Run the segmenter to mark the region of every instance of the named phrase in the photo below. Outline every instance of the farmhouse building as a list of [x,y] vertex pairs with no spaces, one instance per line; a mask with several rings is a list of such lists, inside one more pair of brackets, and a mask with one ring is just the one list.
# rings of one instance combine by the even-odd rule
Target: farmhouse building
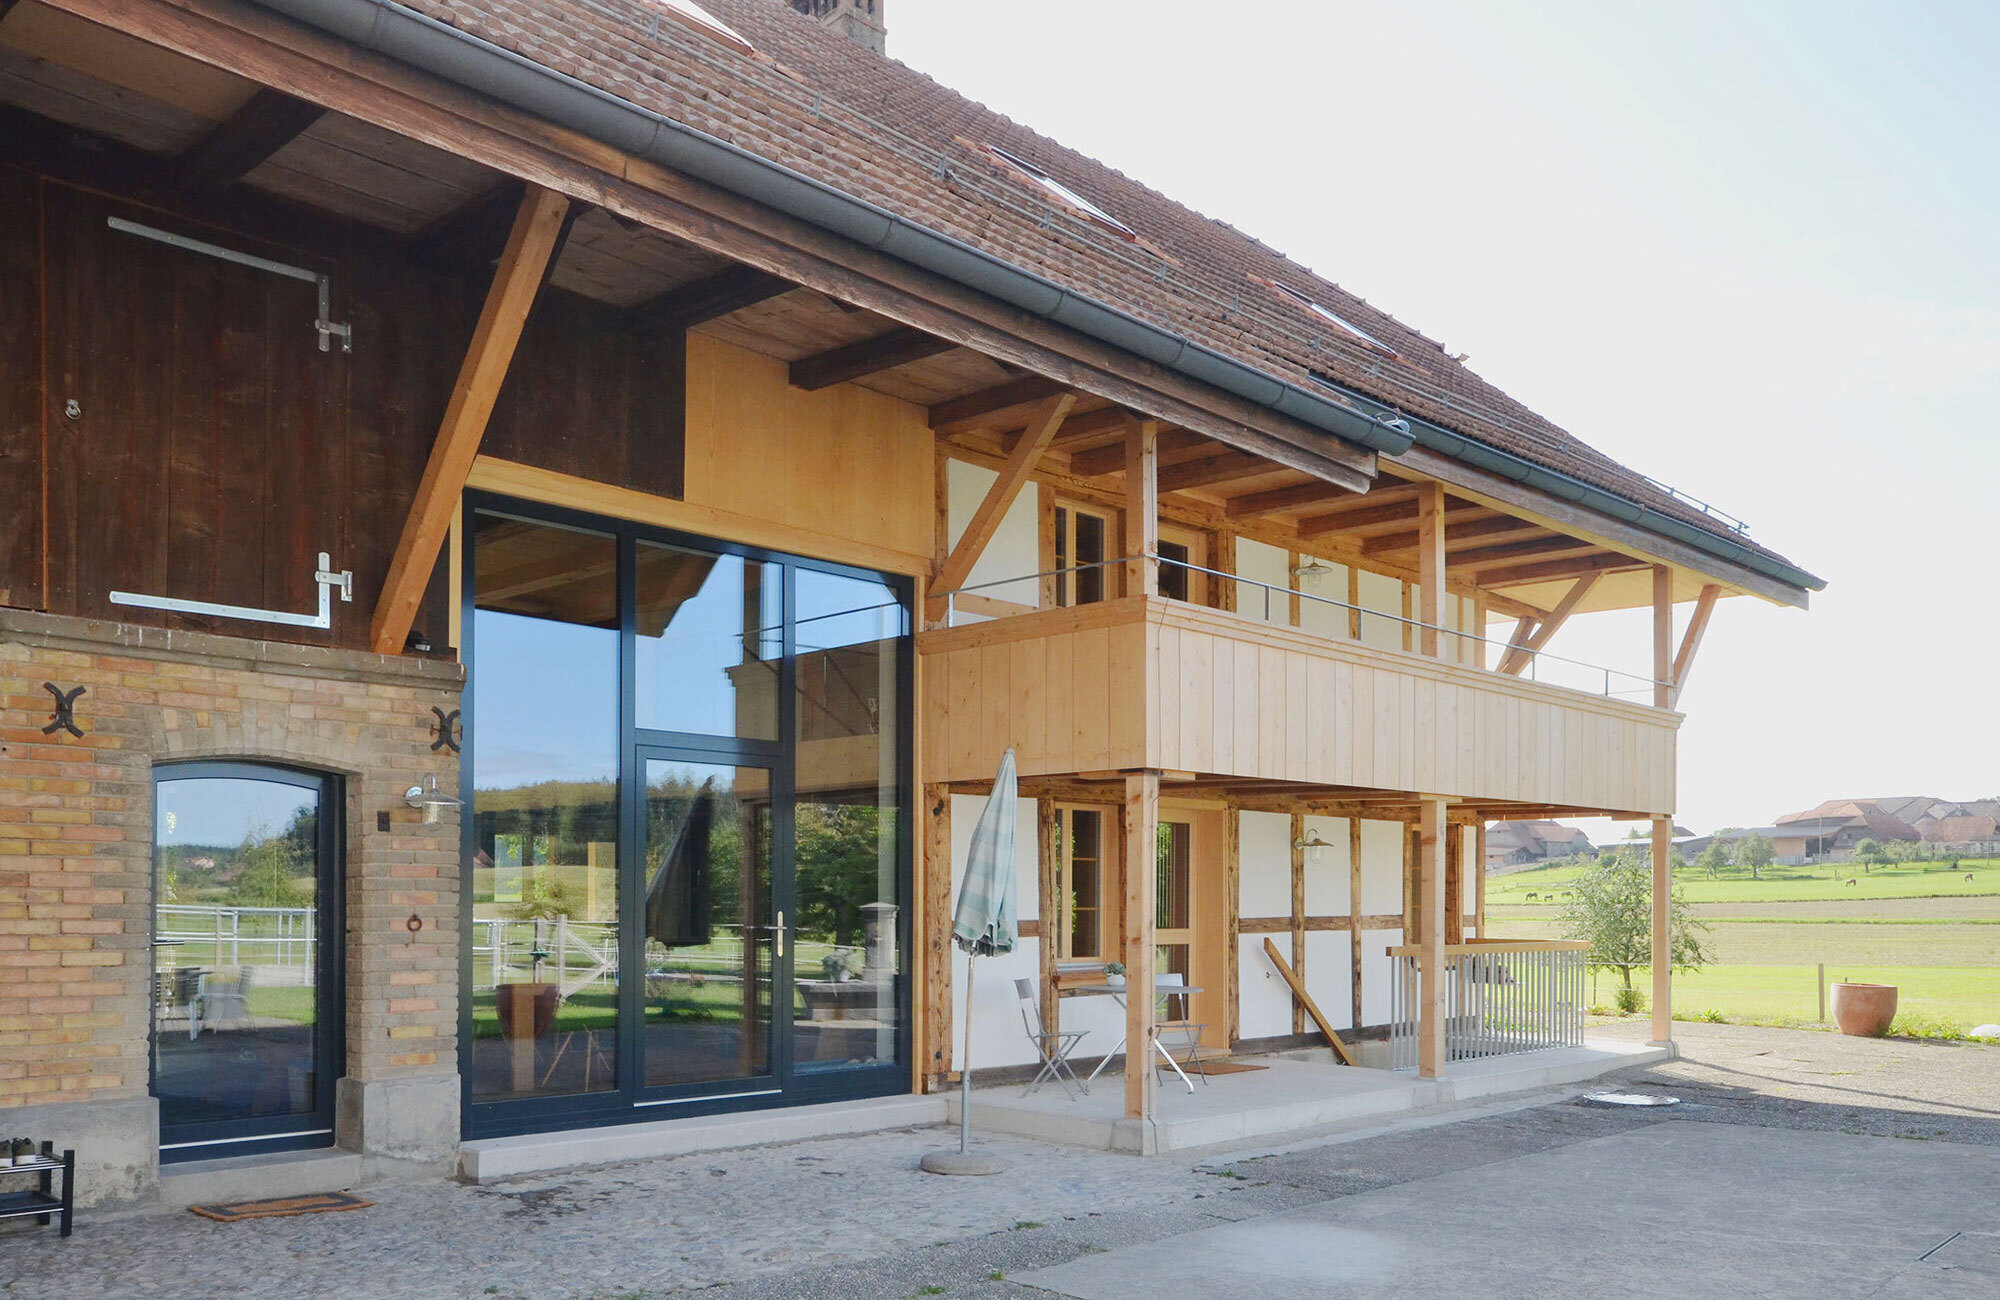
[[[1179,977],[1174,1020],[1208,1053],[1388,1034],[1418,1078],[1450,1075],[1482,1047],[1468,963],[1554,960],[1487,930],[1482,903],[1490,823],[1601,815],[1651,825],[1656,880],[1667,870],[1681,696],[1709,618],[1727,595],[1803,608],[1822,582],[1720,514],[1617,463],[1497,390],[1424,335],[1274,252],[875,53],[879,7],[743,0],[0,0],[0,965],[0,1108],[8,1129],[78,1147],[87,1196],[147,1197],[181,1168],[312,1151],[375,1171],[463,1168],[559,1131],[616,1151],[630,1126],[817,1105],[885,1106],[945,1089],[972,1019],[988,1066],[1031,1063],[1011,979],[1028,979],[1046,1020],[1154,1060],[1156,998],[1091,996],[1114,959],[1137,989]],[[1019,769],[1019,947],[983,965],[972,1005],[946,935],[980,800],[1009,748]],[[1569,618],[1617,608],[1652,612],[1628,674],[1556,661],[1548,647]],[[1116,1108],[1121,1142],[1145,1150],[1167,1105],[1152,1069],[1129,1069]],[[1671,1036],[1665,968],[1655,969],[1653,1036]]]

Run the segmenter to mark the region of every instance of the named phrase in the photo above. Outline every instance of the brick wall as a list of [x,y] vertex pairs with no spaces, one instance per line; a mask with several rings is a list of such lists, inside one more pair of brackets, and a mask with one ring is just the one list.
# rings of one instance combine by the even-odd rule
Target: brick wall
[[[178,759],[221,758],[273,761],[340,774],[345,781],[346,1077],[363,1082],[455,1076],[458,980],[458,825],[453,814],[430,826],[405,804],[403,790],[435,773],[442,789],[456,790],[456,755],[431,749],[437,708],[457,709],[462,674],[456,664],[0,611],[0,971],[0,1108],[147,1096],[152,904],[153,766]],[[65,692],[83,686],[75,717],[85,735],[43,734],[55,706],[45,681]]]

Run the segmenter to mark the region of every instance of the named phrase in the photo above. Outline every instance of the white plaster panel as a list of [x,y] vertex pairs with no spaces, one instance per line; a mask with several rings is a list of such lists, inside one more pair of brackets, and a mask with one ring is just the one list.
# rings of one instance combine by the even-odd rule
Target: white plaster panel
[[1362,913],[1375,915],[1403,912],[1403,827],[1401,823],[1364,820],[1362,824]]
[[[1290,620],[1289,576],[1289,553],[1285,550],[1249,539],[1239,538],[1237,542],[1236,571],[1240,576],[1271,584],[1286,591],[1269,593],[1269,622],[1288,625]],[[1248,583],[1237,583],[1237,613],[1258,620],[1266,619],[1266,589]]]
[[[1013,980],[1039,978],[1039,940],[1023,936],[1011,953],[978,960],[973,1056],[975,1068],[1029,1063],[1036,1058],[1021,1021]],[[1036,806],[1032,799],[1016,799],[1016,917],[1022,921],[1039,919]],[[951,808],[953,908],[961,890],[975,827],[986,804],[985,795],[953,795]],[[966,955],[952,948],[954,1016],[952,1058],[956,1069],[964,1051]]]
[[1315,932],[1305,935],[1306,971],[1306,986],[1315,1003],[1337,1031],[1352,1026],[1352,975],[1350,935],[1344,932]]
[[1362,979],[1363,983],[1363,1019],[1365,1025],[1377,1026],[1389,1022],[1392,1004],[1392,963],[1385,950],[1402,943],[1403,933],[1400,929],[1367,931],[1362,935],[1363,951]]
[[[1034,606],[1039,604],[1039,582],[1031,578],[994,587],[978,585],[1033,574],[1039,570],[1039,484],[1030,483],[1015,500],[968,576],[965,587],[980,586],[977,594]],[[990,469],[959,460],[947,460],[948,532],[954,547],[999,474]],[[978,621],[977,616],[959,613],[958,622]]]
[[1398,620],[1402,613],[1402,582],[1397,578],[1362,569],[1358,577],[1359,605],[1365,610],[1373,610],[1393,617],[1375,617],[1365,613],[1361,620],[1361,642],[1379,648],[1400,649],[1402,645],[1402,625]]
[[[1301,600],[1301,627],[1318,635],[1334,639],[1349,640],[1350,610],[1343,604],[1332,604],[1310,598]],[[1332,570],[1314,582],[1302,584],[1300,589],[1309,596],[1318,595],[1333,601],[1346,602],[1348,598],[1348,567],[1321,560],[1317,562]]]
[[1269,936],[1289,962],[1291,951],[1291,936],[1284,934],[1268,936],[1246,934],[1239,937],[1238,987],[1239,991],[1239,1036],[1243,1038],[1263,1038],[1291,1033],[1291,991],[1272,965],[1263,947],[1264,939]]
[[1333,847],[1307,851],[1304,879],[1306,910],[1311,917],[1348,914],[1351,889],[1350,870],[1350,839],[1347,819],[1310,815],[1303,819],[1308,840],[1316,836]]
[[1290,852],[1290,818],[1285,814],[1247,811],[1240,813],[1239,846],[1239,917],[1289,917],[1291,913]]

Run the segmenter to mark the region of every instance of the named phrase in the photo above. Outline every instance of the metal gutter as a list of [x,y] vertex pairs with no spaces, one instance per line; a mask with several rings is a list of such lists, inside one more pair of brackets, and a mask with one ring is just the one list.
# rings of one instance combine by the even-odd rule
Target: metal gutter
[[257,4],[369,51],[389,57],[631,154],[710,183],[1196,380],[1377,452],[1396,456],[1417,445],[1646,528],[1791,586],[1818,591],[1823,580],[1746,546],[1364,397],[1346,403],[1327,399],[925,227],[779,164],[389,0],[254,0]]

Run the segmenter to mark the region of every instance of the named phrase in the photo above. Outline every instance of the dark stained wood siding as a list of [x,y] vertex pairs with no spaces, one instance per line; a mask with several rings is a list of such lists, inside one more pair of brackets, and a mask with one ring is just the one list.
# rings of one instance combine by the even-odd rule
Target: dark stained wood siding
[[[0,172],[0,345],[1,584],[8,602],[69,614],[312,643],[364,647],[369,618],[486,290],[483,276],[463,281],[422,273],[393,259],[270,242],[7,169]],[[616,310],[554,290],[545,292],[496,409],[485,450],[530,464],[670,496],[682,492],[685,352],[680,340],[633,339]],[[138,610],[108,602],[112,589],[285,610],[312,610],[319,594],[311,576],[320,550],[356,575],[354,602],[335,605],[332,632]],[[318,351],[314,287],[108,229],[112,214],[333,275],[335,319],[354,324],[354,352]],[[446,623],[442,562],[416,624],[441,644]],[[46,433],[49,502],[44,593],[40,459]],[[71,397],[84,409],[75,422],[62,415]]]
[[43,604],[43,495],[44,485],[41,407],[41,317],[38,186],[32,174],[0,166],[0,604],[36,608]]

